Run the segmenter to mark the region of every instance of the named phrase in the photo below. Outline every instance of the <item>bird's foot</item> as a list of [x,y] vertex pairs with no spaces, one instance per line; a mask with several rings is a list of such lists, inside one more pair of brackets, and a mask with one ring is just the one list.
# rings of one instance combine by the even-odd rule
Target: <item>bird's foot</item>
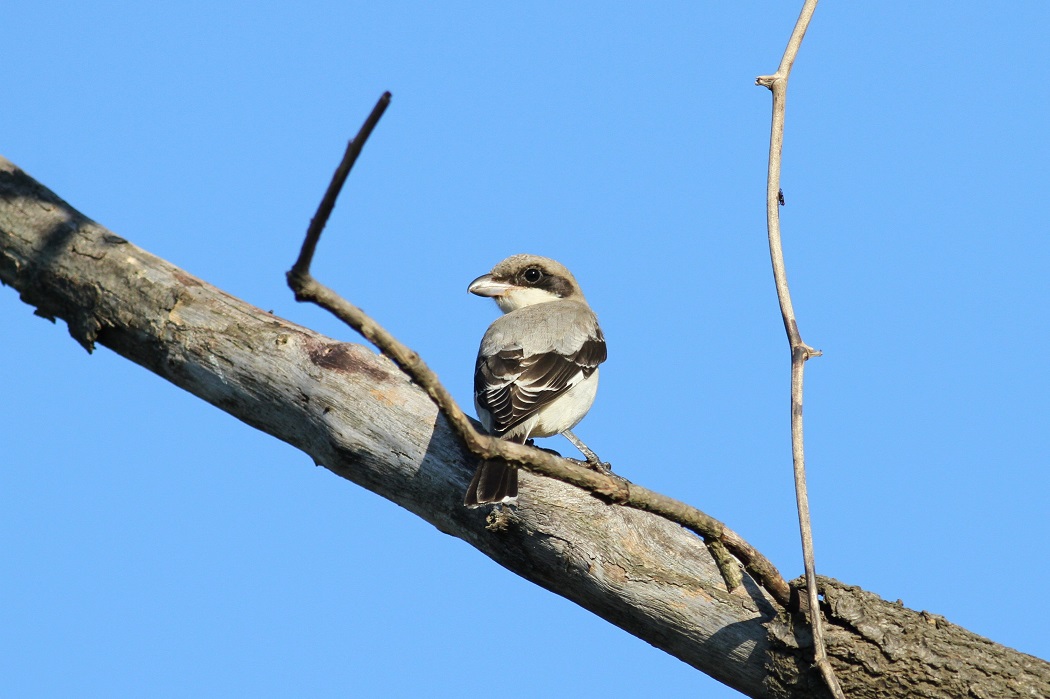
[[611,464],[607,462],[603,462],[596,458],[593,460],[589,459],[581,460],[567,457],[563,457],[569,461],[578,465],[584,466],[597,472],[607,475],[615,475],[612,471]]

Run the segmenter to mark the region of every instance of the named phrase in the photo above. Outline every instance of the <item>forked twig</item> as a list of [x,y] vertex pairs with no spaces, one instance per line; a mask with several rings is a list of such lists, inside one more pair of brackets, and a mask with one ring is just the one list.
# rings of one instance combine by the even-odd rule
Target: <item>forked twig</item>
[[806,0],[775,74],[757,77],[756,84],[770,88],[773,96],[772,117],[767,184],[767,223],[770,252],[778,298],[791,352],[791,423],[793,467],[811,624],[814,643],[814,661],[835,698],[845,698],[827,656],[819,607],[812,532],[806,484],[803,430],[803,378],[805,361],[822,353],[802,341],[792,305],[784,261],[779,221],[779,208],[783,200],[780,183],[786,96],[789,76],[818,0]]
[[471,453],[481,459],[501,459],[517,467],[573,485],[605,501],[653,513],[686,528],[704,539],[730,592],[741,583],[739,570],[727,551],[736,557],[755,581],[783,607],[790,605],[790,589],[771,562],[725,525],[695,508],[624,480],[597,472],[541,450],[492,437],[478,432],[435,375],[416,353],[401,343],[365,313],[310,276],[310,267],[317,243],[348,173],[373,128],[389,102],[390,94],[384,93],[358,134],[350,143],[309,228],[298,259],[286,277],[297,300],[312,302],[326,309],[365,337],[427,393]]

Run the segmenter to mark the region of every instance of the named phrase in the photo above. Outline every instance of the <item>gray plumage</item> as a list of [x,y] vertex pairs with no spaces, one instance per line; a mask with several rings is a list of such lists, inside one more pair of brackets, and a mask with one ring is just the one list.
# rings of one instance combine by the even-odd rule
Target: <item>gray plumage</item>
[[[481,343],[475,369],[474,386],[475,405],[484,428],[495,436],[522,443],[533,437],[548,437],[568,431],[584,417],[594,400],[598,379],[598,365],[607,358],[605,341],[598,322],[571,273],[556,261],[532,255],[515,255],[497,265],[492,272],[475,280],[468,289],[473,293],[492,297],[506,313],[490,326]],[[465,505],[474,506],[486,503],[512,501],[517,495],[517,470],[500,462],[485,462],[480,465],[465,496]]]

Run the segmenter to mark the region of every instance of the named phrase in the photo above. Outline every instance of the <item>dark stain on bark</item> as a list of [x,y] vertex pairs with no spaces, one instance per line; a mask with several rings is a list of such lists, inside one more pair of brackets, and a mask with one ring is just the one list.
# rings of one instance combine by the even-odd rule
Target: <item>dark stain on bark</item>
[[181,270],[176,269],[172,271],[172,274],[179,283],[188,287],[200,287],[204,285],[196,278],[188,274]]
[[391,380],[391,373],[376,366],[370,361],[371,356],[361,356],[362,352],[361,348],[351,343],[320,343],[310,342],[308,349],[308,356],[315,365],[323,369],[356,374],[365,374],[376,382],[386,382]]

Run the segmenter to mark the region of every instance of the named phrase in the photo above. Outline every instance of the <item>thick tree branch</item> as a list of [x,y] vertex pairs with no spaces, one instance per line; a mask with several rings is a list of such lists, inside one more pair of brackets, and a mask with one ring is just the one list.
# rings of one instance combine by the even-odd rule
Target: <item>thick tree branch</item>
[[[523,494],[517,507],[490,522],[482,511],[462,507],[462,496],[476,463],[430,400],[393,363],[362,346],[334,341],[246,304],[120,238],[86,218],[9,163],[0,159],[0,280],[12,286],[44,317],[65,319],[74,338],[87,349],[102,344],[251,425],[297,447],[334,472],[396,502],[447,533],[463,539],[508,569],[577,603],[725,683],[751,695],[762,696],[768,645],[765,623],[777,614],[778,605],[753,584],[730,593],[702,542],[680,526],[645,512],[607,505],[563,483],[522,473]],[[606,486],[597,473],[575,468],[570,480],[597,492]],[[524,457],[500,444],[493,456],[534,459],[533,449]],[[660,496],[641,490],[640,501],[660,510]],[[721,535],[721,525],[713,520],[692,523]],[[565,468],[564,460],[549,456],[552,476]],[[747,548],[734,534],[726,535],[739,548]]]
[[[251,425],[297,447],[335,473],[392,500],[450,535],[459,537],[515,573],[565,597],[751,697],[814,697],[825,691],[802,650],[809,647],[805,633],[753,584],[729,594],[700,540],[678,526],[643,512],[606,505],[560,482],[523,473],[526,484],[517,508],[487,522],[483,513],[460,505],[474,463],[431,401],[389,361],[360,346],[331,340],[249,305],[125,241],[85,217],[9,163],[0,159],[0,282],[14,287],[41,316],[65,320],[73,337],[88,349],[100,343]],[[936,617],[883,601],[868,593],[822,579],[828,622],[828,649],[849,697],[1050,696],[1050,664],[995,644]]]

